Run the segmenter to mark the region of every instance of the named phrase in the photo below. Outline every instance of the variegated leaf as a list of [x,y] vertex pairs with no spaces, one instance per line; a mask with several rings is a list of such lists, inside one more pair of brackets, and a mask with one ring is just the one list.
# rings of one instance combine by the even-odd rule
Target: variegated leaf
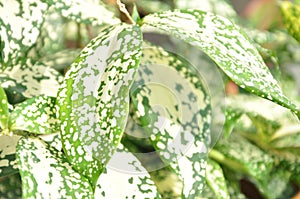
[[216,14],[227,18],[231,20],[237,20],[238,18],[238,16],[232,5],[226,0],[200,0],[202,1],[196,0],[175,0],[175,7],[178,9],[198,9],[203,11],[215,13]]
[[220,166],[217,162],[214,161],[209,159],[208,162],[206,169],[206,180],[208,185],[215,194],[217,199],[229,199],[230,197],[227,187],[222,168]]
[[26,131],[30,133],[41,134],[48,134],[53,133],[57,130],[56,107],[55,109],[56,102],[56,98],[52,97],[44,96],[40,96],[31,98],[17,105],[13,111],[10,115],[9,126],[10,130],[14,131],[15,130],[19,130]]
[[62,151],[62,145],[61,140],[60,136],[61,137],[59,132],[50,134],[39,135],[40,138],[52,147],[59,151]]
[[299,42],[300,42],[300,25],[299,21],[300,15],[300,5],[294,4],[291,2],[287,1],[283,1],[280,3],[281,13],[282,11],[283,21],[285,26],[291,35]]
[[[154,183],[151,179],[150,176],[146,170],[141,164],[139,160],[121,144],[119,144],[118,149],[109,162],[105,172],[101,174],[98,180],[97,187],[95,191],[95,198],[105,198],[109,199],[114,198],[147,198],[151,199],[157,198],[161,198]],[[116,192],[116,186],[118,190]]]
[[213,148],[223,153],[219,153],[212,150],[210,153],[210,157],[215,160],[227,166],[232,169],[236,169],[249,175],[260,181],[264,181],[268,180],[266,176],[269,176],[273,166],[274,162],[270,155],[265,152],[256,146],[252,144],[244,138],[234,133],[227,139],[220,140],[218,144]]
[[22,180],[22,197],[25,198],[93,198],[93,192],[88,180],[72,169],[72,166],[61,152],[53,148],[38,138],[29,138],[21,138],[18,143],[17,148],[17,159]]
[[0,4],[0,26],[1,24],[0,36],[4,46],[3,51],[4,56],[4,60],[1,60],[2,65],[1,68],[4,69],[16,65],[18,61],[24,59],[30,47],[34,45],[39,35],[41,26],[44,20],[44,15],[48,7],[46,3],[42,1],[30,0],[23,1],[13,0],[2,2]]
[[113,154],[122,136],[124,130],[129,109],[129,88],[131,85],[139,63],[141,55],[141,45],[142,41],[141,34],[139,27],[123,24],[115,26],[110,26],[101,31],[98,37],[91,41],[89,45],[83,49],[81,53],[71,66],[62,85],[58,96],[59,116],[61,123],[61,131],[63,146],[67,156],[77,170],[89,179],[95,187],[98,177]]
[[3,88],[6,90],[9,102],[13,104],[17,103],[24,100],[24,99],[29,98],[40,95],[44,95],[49,96],[56,97],[59,86],[63,79],[62,75],[54,69],[49,67],[42,63],[36,62],[38,63],[33,64],[31,59],[27,59],[26,63],[21,64],[17,65],[12,68],[7,69],[0,73],[0,82]]
[[[1,131],[3,131],[7,130],[8,126],[8,121],[9,113],[7,97],[5,92],[3,88],[0,85],[0,127]],[[4,133],[5,135],[5,132],[2,132],[2,134]]]
[[68,1],[60,0],[53,0],[55,1],[50,0],[49,2],[54,4],[56,10],[60,13],[65,17],[69,19],[74,20],[79,23],[83,23],[95,25],[111,24],[112,25],[120,23],[120,19],[116,18],[114,13],[106,8],[106,6],[102,1],[94,0],[87,0],[83,1],[79,0],[72,0]]
[[5,135],[1,135],[0,138],[0,177],[12,174],[18,172],[18,166],[16,160],[15,153],[16,155],[16,147],[18,142],[20,138],[19,136],[14,136],[16,135],[11,136]]
[[183,40],[188,43],[197,47],[204,51],[211,59],[215,61],[220,68],[236,83],[241,87],[250,92],[275,102],[293,111],[300,117],[299,108],[288,99],[283,93],[277,82],[273,77],[257,51],[245,33],[236,25],[226,18],[209,13],[197,10],[177,10],[173,11],[170,11],[148,15],[143,19],[142,32],[160,32],[171,35]]
[[201,78],[197,75],[197,71],[185,60],[165,51],[162,48],[153,47],[143,49],[143,56],[137,77],[131,89],[131,98],[135,109],[137,118],[148,134],[153,145],[157,152],[166,164],[171,166],[175,173],[182,179],[184,186],[182,194],[184,198],[193,198],[202,190],[205,177],[205,172],[207,149],[210,138],[210,132],[211,113],[210,98]]
[[272,146],[278,148],[299,148],[300,146],[300,125],[298,124],[294,125],[292,125],[286,126],[280,129],[275,133],[274,134],[271,139],[272,139]]

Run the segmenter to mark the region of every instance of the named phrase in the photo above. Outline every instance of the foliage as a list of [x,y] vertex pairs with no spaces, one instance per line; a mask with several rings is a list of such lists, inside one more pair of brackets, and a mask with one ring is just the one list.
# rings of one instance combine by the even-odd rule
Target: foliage
[[[226,198],[246,198],[240,187],[242,178],[252,183],[266,199],[285,198],[295,194],[294,185],[300,186],[300,154],[299,150],[300,132],[299,86],[291,74],[290,64],[299,67],[300,59],[296,52],[300,52],[299,39],[299,2],[279,2],[286,31],[280,27],[264,32],[244,24],[227,0],[203,1],[203,4],[193,0],[147,1],[125,1],[127,6],[133,7],[132,18],[121,2],[117,1],[117,8],[96,0],[81,1],[77,0],[64,1],[40,0],[12,0],[0,4],[0,47],[1,51],[0,94],[0,198],[19,198],[22,190],[22,198]],[[220,88],[230,79],[240,88],[235,95],[224,95],[224,104],[215,104],[214,93],[207,81],[209,70],[202,74],[201,63],[215,69],[226,81],[213,82]],[[162,37],[159,45],[147,41],[147,35]],[[224,132],[218,139],[215,125]],[[118,10],[122,11],[127,19],[120,17]],[[216,114],[217,106],[221,106],[222,112]],[[226,118],[223,123],[218,121],[219,116]],[[173,46],[172,51],[168,50],[167,45]]]

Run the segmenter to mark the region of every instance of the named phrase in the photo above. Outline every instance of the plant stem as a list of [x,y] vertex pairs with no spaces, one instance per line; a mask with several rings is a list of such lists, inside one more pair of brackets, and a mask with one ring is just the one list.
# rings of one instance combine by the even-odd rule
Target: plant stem
[[118,6],[120,11],[124,14],[125,14],[125,15],[128,19],[130,23],[131,24],[135,24],[135,21],[133,20],[125,6],[126,5],[122,3],[121,0],[117,0],[116,2]]

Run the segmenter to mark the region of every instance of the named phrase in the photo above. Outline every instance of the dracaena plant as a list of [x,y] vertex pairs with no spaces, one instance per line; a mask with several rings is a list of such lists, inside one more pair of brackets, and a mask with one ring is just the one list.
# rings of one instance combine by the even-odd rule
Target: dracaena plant
[[[271,38],[277,37],[275,33],[262,33],[265,37],[255,40],[252,31],[247,35],[244,29],[236,24],[240,23],[230,4],[223,0],[204,1],[207,6],[204,10],[197,1],[176,0],[169,4],[158,1],[138,1],[130,16],[123,3],[117,1],[118,8],[126,18],[127,24],[116,17],[116,10],[100,1],[90,0],[53,1],[49,0],[41,1],[24,0],[0,2],[1,43],[0,104],[0,180],[1,196],[10,198],[78,198],[242,198],[238,182],[242,175],[251,179],[266,198],[275,198],[284,192],[291,182],[300,182],[294,175],[299,173],[297,143],[289,140],[299,139],[299,125],[296,118],[300,113],[296,102],[285,96],[278,82],[273,76],[261,55],[280,66],[280,61],[274,53],[259,46]],[[230,79],[243,89],[260,98],[247,95],[226,98],[222,113],[226,118],[223,137],[211,144],[215,131],[214,96],[205,80],[206,73],[199,72],[203,63],[218,68],[220,74]],[[150,33],[169,36],[178,47],[171,51],[147,41],[142,37]],[[191,63],[189,56],[179,56],[178,46],[184,50],[184,44],[203,53],[208,57],[197,56],[198,62]],[[294,18],[285,11],[290,8],[283,2],[282,9],[288,29],[298,40],[299,26],[292,26]],[[281,177],[285,180],[280,191],[273,193],[272,189],[281,182]],[[159,5],[164,11],[154,13],[152,5]],[[140,18],[138,10],[146,12],[146,16]],[[260,106],[266,106],[266,111],[260,111]],[[271,117],[265,113],[275,114],[279,117]],[[217,85],[223,86],[222,79]],[[217,4],[227,9],[222,10]]]

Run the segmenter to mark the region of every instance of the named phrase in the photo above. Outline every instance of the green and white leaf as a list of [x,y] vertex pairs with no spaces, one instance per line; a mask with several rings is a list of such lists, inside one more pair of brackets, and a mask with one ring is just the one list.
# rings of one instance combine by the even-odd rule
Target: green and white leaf
[[39,139],[40,138],[50,146],[54,148],[59,151],[62,151],[62,145],[60,137],[61,137],[59,132],[50,134],[39,135]]
[[202,1],[194,0],[175,0],[175,7],[178,9],[194,9],[201,10],[207,12],[211,12],[224,17],[228,18],[228,19],[237,21],[238,17],[238,15],[231,4],[226,0],[200,0]]
[[[3,131],[7,130],[8,126],[8,121],[9,113],[7,97],[5,92],[3,88],[0,85],[0,127],[1,131]],[[2,134],[6,132],[1,132],[1,134]]]
[[227,139],[221,139],[214,149],[223,153],[215,153],[215,151],[211,151],[210,156],[213,159],[223,164],[232,169],[234,169],[249,175],[260,181],[266,181],[273,167],[274,162],[271,156],[256,146],[254,145],[244,138],[234,133]]
[[246,34],[236,25],[226,18],[209,13],[197,10],[177,10],[173,11],[170,11],[148,15],[143,19],[142,32],[158,32],[174,36],[182,40],[203,50],[211,59],[215,61],[220,68],[236,83],[241,87],[252,93],[275,102],[283,106],[292,110],[300,116],[299,108],[288,99],[283,93],[277,82],[273,77],[256,49]]
[[[202,190],[205,177],[205,173],[207,150],[207,146],[209,145],[210,133],[211,113],[210,98],[201,78],[198,75],[196,70],[185,60],[165,51],[162,48],[152,47],[143,49],[143,56],[137,77],[131,89],[131,98],[133,103],[137,118],[148,134],[153,145],[159,155],[166,164],[170,166],[183,182],[184,185],[182,193],[184,198],[193,198]],[[163,92],[164,96],[160,96]]]
[[107,8],[105,4],[101,1],[95,0],[87,0],[83,1],[79,0],[72,0],[68,1],[61,0],[57,1],[53,1],[55,7],[58,12],[62,14],[62,16],[67,18],[71,20],[74,20],[79,23],[91,24],[92,25],[99,25],[108,24],[112,25],[120,23],[120,19],[116,18],[114,13]]
[[[160,194],[158,193],[157,188],[154,183],[151,179],[147,171],[141,164],[139,160],[120,143],[117,150],[110,160],[106,169],[100,176],[98,180],[97,187],[95,191],[95,197],[98,198],[108,198],[106,199],[117,198],[161,198]],[[117,186],[117,191],[115,190]]]
[[[47,65],[38,62],[34,64],[32,62],[34,61],[27,59],[25,63],[17,65],[12,68],[9,68],[0,73],[0,82],[2,86],[7,92],[9,102],[13,104],[24,100],[24,99],[29,98],[40,95],[44,95],[49,96],[56,97],[59,86],[63,79],[62,75],[54,69],[47,66]],[[13,99],[17,96],[17,100]]]
[[259,98],[255,96],[244,95],[240,94],[240,95],[231,96],[226,98],[225,103],[226,101],[226,109],[233,112],[247,114],[249,118],[254,118],[255,116],[260,117],[261,123],[266,126],[268,124],[262,122],[268,122],[273,128],[271,132],[267,132],[273,134],[279,127],[291,125],[298,124],[298,119],[288,110],[284,108],[265,99]]
[[11,131],[18,130],[26,131],[30,133],[39,134],[48,134],[56,132],[57,130],[58,121],[56,117],[56,98],[52,97],[44,96],[39,96],[37,97],[31,98],[17,105],[13,111],[10,115],[9,127]]
[[75,168],[90,180],[91,184],[95,185],[100,174],[111,157],[120,141],[126,124],[126,120],[129,110],[129,89],[133,81],[138,66],[140,61],[142,39],[139,27],[125,24],[121,24],[116,26],[110,26],[102,30],[100,34],[87,45],[71,66],[60,89],[58,96],[59,117],[61,124],[61,137],[64,150],[68,158]]
[[93,198],[93,192],[88,180],[72,169],[72,166],[64,156],[62,152],[56,150],[38,138],[20,138],[17,148],[17,159],[22,180],[22,197],[25,198]]
[[300,26],[299,22],[300,12],[300,5],[298,5],[288,1],[281,1],[280,4],[281,12],[283,17],[283,21],[285,26],[291,35],[299,42],[300,42]]
[[[65,48],[65,43],[68,38],[66,35],[66,31],[71,32],[77,32],[69,29],[67,25],[68,21],[63,18],[61,14],[57,11],[53,5],[48,8],[47,13],[45,16],[44,22],[42,25],[41,31],[37,40],[36,44],[30,50],[28,53],[28,57],[33,58],[31,59],[39,60],[46,64],[48,67],[47,63],[46,63],[42,61],[45,57],[46,56],[52,55],[57,52],[60,51]],[[79,53],[79,51],[77,55],[72,58],[74,59]],[[53,57],[53,61],[55,61],[55,57]],[[73,50],[71,49],[67,49],[71,51]]]
[[21,138],[18,136],[14,136],[16,135],[11,136],[5,135],[1,135],[0,138],[0,177],[10,175],[18,172],[18,166],[16,160],[15,153],[16,155],[16,148],[18,141]]
[[221,199],[228,199],[230,198],[230,194],[229,194],[224,176],[223,171],[219,164],[218,163],[214,161],[209,159],[208,162],[206,169],[206,181],[208,185],[215,194],[216,198]]
[[28,51],[36,42],[40,32],[40,29],[44,20],[44,15],[48,7],[46,3],[42,1],[30,0],[23,1],[13,0],[2,2],[0,4],[0,26],[1,24],[0,36],[2,41],[1,46],[4,45],[3,52],[4,58],[1,63],[1,68],[3,69],[14,66],[21,60],[25,58]]
[[271,139],[272,143],[272,146],[276,148],[294,148],[292,147],[299,148],[300,146],[300,125],[298,124],[294,125],[291,125],[285,126],[275,132]]

